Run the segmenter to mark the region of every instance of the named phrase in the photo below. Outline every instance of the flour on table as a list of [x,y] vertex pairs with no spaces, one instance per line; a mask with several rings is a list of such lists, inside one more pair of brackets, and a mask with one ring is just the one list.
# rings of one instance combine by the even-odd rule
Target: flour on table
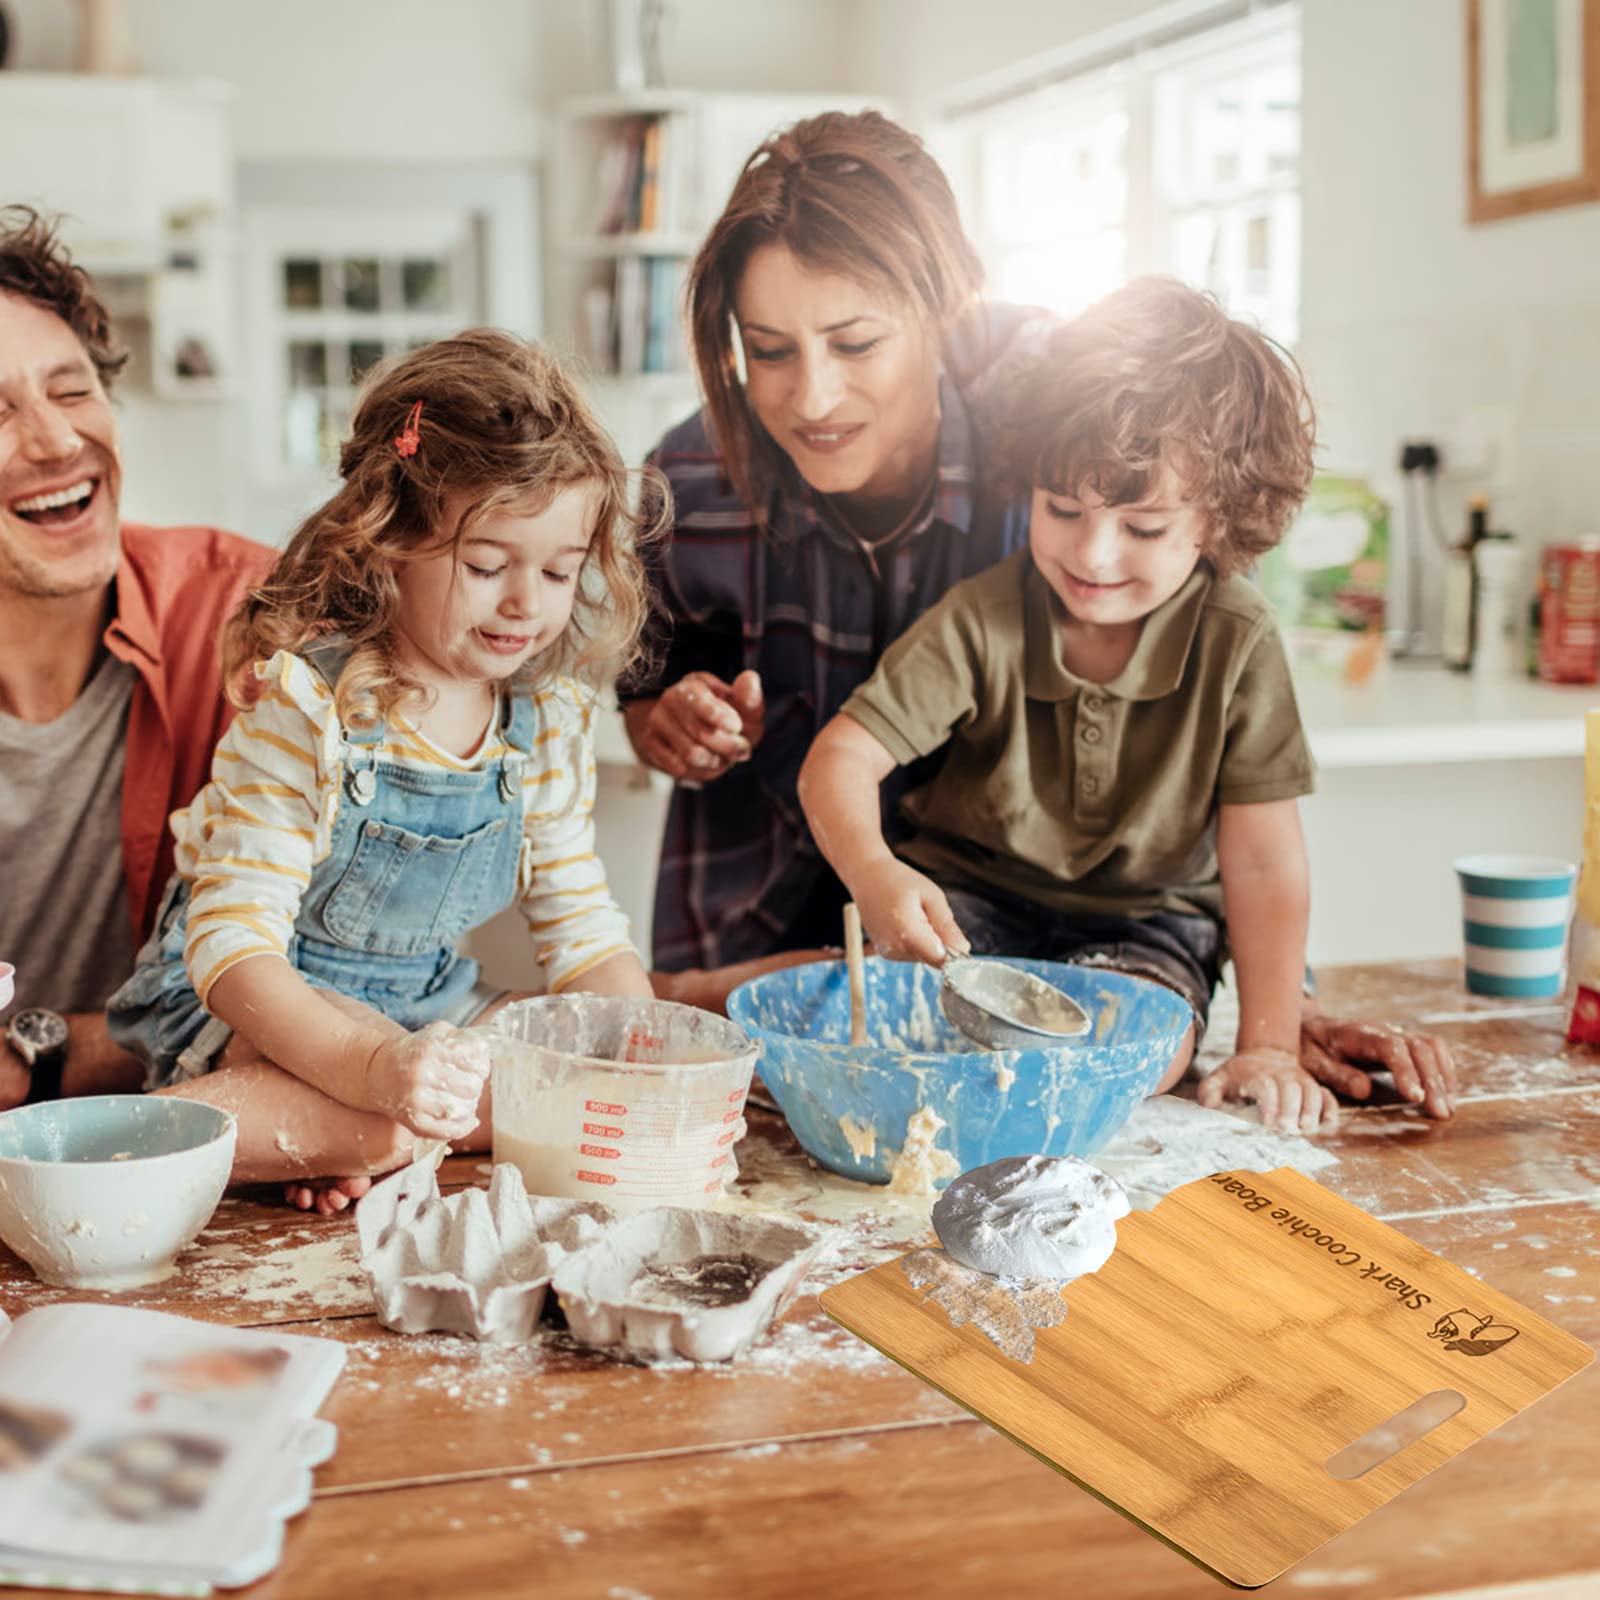
[[1089,1160],[1121,1183],[1134,1209],[1150,1210],[1169,1192],[1189,1182],[1228,1170],[1264,1172],[1287,1166],[1310,1176],[1338,1162],[1332,1153],[1303,1138],[1277,1133],[1259,1124],[1164,1094],[1142,1101],[1118,1134]]

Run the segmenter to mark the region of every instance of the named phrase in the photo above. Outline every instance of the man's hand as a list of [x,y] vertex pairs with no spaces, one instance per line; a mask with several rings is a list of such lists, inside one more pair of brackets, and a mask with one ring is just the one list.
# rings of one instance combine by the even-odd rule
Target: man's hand
[[678,780],[709,782],[748,758],[764,732],[764,698],[759,674],[746,670],[729,684],[707,672],[692,672],[651,701],[639,701],[627,707],[623,716],[639,759]]
[[31,1069],[4,1041],[0,1039],[0,1113],[24,1104],[31,1087]]
[[1371,1072],[1386,1071],[1392,1075],[1396,1089],[1408,1102],[1420,1103],[1428,1116],[1442,1120],[1454,1115],[1457,1090],[1457,1071],[1451,1052],[1443,1040],[1388,1023],[1337,1020],[1312,1011],[1301,1018],[1300,1064],[1314,1079],[1358,1101],[1371,1096]]
[[1256,1102],[1264,1125],[1285,1133],[1332,1132],[1338,1123],[1338,1106],[1333,1094],[1302,1069],[1290,1051],[1263,1047],[1239,1052],[1201,1081],[1196,1097],[1199,1104],[1215,1109],[1228,1100]]

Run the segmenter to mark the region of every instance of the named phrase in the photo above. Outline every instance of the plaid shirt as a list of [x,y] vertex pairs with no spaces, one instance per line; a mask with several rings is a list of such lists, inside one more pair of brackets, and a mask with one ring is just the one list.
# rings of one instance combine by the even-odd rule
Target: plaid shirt
[[[624,689],[623,701],[652,697],[696,669],[729,681],[746,668],[760,673],[766,705],[764,735],[749,760],[703,787],[676,786],[663,840],[654,912],[654,965],[662,971],[733,963],[786,948],[786,933],[829,870],[812,840],[797,798],[797,774],[813,738],[875,668],[884,648],[959,581],[1000,561],[1026,543],[1028,507],[984,482],[974,419],[969,409],[983,378],[1038,313],[987,305],[962,324],[945,347],[936,487],[923,517],[888,542],[870,546],[839,525],[785,457],[767,536],[763,537],[732,490],[701,414],[671,430],[650,459],[670,481],[676,509],[672,540],[653,555],[660,669]],[[901,794],[930,770],[923,762],[898,772],[884,787],[885,816],[890,818]]]

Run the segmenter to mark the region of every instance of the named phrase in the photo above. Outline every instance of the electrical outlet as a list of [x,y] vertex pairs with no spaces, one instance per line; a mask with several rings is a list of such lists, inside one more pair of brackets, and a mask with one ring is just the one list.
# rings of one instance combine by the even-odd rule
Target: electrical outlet
[[1437,433],[1442,459],[1441,472],[1452,477],[1506,482],[1511,475],[1512,433],[1509,412],[1503,408],[1481,407],[1468,412]]

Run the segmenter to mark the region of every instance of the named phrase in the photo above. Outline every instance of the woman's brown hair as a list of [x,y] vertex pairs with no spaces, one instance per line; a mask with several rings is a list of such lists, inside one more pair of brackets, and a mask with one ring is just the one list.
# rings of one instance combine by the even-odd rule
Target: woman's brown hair
[[1215,298],[1169,278],[1145,277],[1114,291],[1079,316],[1058,326],[995,387],[1000,400],[986,423],[1006,475],[1021,495],[1039,485],[1065,496],[1089,488],[1108,504],[1134,505],[1156,490],[1165,470],[1174,471],[1185,500],[1204,512],[1207,556],[1221,575],[1243,571],[1279,541],[1306,494],[1313,472],[1314,412],[1300,367],[1287,351],[1252,326],[1230,318]]
[[808,267],[865,281],[913,307],[941,334],[971,305],[982,285],[982,266],[964,231],[946,176],[918,138],[877,112],[834,113],[807,119],[770,137],[748,158],[723,211],[694,259],[686,289],[692,346],[711,426],[735,491],[758,524],[763,524],[781,454],[750,408],[739,379],[734,340],[735,298],[749,258],[766,245],[783,245]]
[[[404,563],[459,544],[486,513],[532,496],[550,500],[563,488],[588,485],[595,491],[593,538],[579,577],[571,619],[559,640],[529,664],[534,677],[570,673],[596,683],[635,661],[648,600],[639,548],[665,528],[669,502],[659,476],[648,470],[638,513],[630,508],[629,475],[615,447],[562,367],[539,347],[500,331],[479,328],[427,345],[377,368],[362,391],[339,463],[343,486],[298,527],[265,583],[252,591],[225,626],[222,644],[224,682],[234,703],[248,706],[256,696],[254,665],[280,650],[296,652],[335,633],[354,647],[335,691],[338,714],[345,723],[371,722],[422,689],[399,665],[390,643],[400,600],[396,572]],[[397,449],[420,402],[413,452]],[[453,527],[446,499],[464,496],[466,503]]]

